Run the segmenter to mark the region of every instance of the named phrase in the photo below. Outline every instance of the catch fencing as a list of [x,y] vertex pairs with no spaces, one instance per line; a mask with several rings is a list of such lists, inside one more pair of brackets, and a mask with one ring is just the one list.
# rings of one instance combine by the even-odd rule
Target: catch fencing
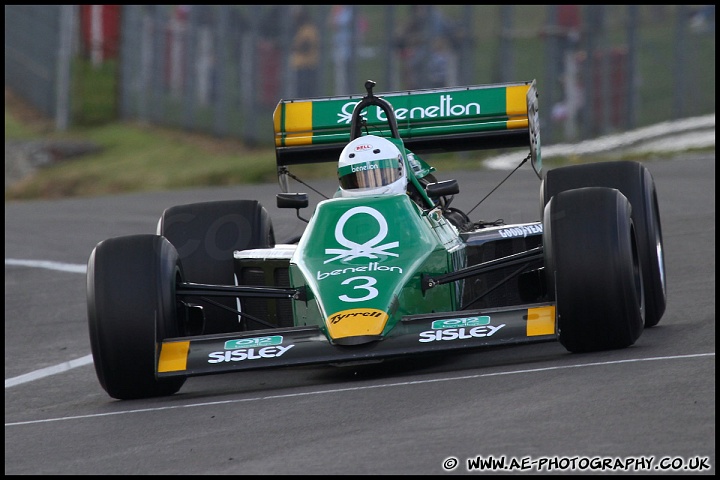
[[[364,80],[375,79],[377,92],[446,86],[537,80],[540,94],[540,117],[544,143],[575,141],[664,121],[714,112],[715,68],[714,6],[590,5],[495,6],[473,5],[414,6],[404,5],[231,5],[5,6],[5,85],[54,119],[59,130],[74,124],[76,114],[69,105],[78,103],[77,64],[112,62],[117,86],[111,97],[118,118],[223,137],[237,138],[252,146],[272,145],[272,111],[280,99],[364,93]],[[302,36],[310,41],[300,46]],[[305,28],[298,27],[305,16]]]

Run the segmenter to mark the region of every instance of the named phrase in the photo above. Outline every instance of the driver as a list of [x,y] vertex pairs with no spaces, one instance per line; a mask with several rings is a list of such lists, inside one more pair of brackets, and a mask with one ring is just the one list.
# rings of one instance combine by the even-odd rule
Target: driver
[[373,135],[367,135],[356,138],[346,145],[341,153],[338,165],[339,188],[335,195],[337,197],[352,197],[407,193],[414,202],[423,209],[439,206],[447,218],[458,228],[465,228],[471,221],[463,212],[449,206],[451,200],[444,197],[432,201],[424,191],[427,185],[436,181],[431,172],[435,170],[411,152],[406,151],[412,170],[409,172],[400,149],[397,144],[390,139]]
[[408,181],[407,174],[402,154],[398,146],[386,138],[370,135],[366,135],[355,139],[346,145],[340,156],[338,167],[338,175],[340,187],[336,196],[345,197],[353,197],[371,195],[406,193]]

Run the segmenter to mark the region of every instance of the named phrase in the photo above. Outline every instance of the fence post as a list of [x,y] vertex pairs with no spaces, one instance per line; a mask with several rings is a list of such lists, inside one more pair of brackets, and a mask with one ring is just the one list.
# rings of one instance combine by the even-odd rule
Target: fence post
[[73,34],[77,30],[75,19],[76,18],[77,6],[73,5],[60,5],[60,17],[58,33],[59,37],[58,46],[58,56],[56,66],[56,73],[57,77],[56,86],[56,101],[55,126],[58,131],[66,131],[70,123],[70,108],[71,88],[70,88]]
[[625,64],[625,70],[627,73],[625,80],[625,91],[627,92],[626,103],[625,116],[623,127],[627,129],[635,128],[637,123],[637,112],[639,104],[638,99],[637,85],[638,43],[638,33],[639,29],[638,16],[638,5],[628,5],[627,9],[628,13],[627,30],[627,56]]
[[687,63],[687,39],[688,21],[689,17],[688,12],[688,7],[685,5],[678,5],[676,17],[674,50],[673,55],[673,86],[672,119],[678,119],[685,116],[685,98],[687,79],[686,65]]

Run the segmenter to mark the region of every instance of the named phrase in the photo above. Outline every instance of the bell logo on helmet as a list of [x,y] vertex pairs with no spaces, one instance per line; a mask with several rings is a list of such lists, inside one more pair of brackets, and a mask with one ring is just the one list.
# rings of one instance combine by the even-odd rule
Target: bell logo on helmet
[[368,150],[373,148],[372,145],[368,144],[360,144],[362,145],[358,145],[355,147],[355,151],[363,151]]

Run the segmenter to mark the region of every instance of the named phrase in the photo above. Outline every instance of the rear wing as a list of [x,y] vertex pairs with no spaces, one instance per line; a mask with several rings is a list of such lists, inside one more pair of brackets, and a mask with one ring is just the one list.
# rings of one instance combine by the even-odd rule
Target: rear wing
[[[529,146],[533,167],[539,176],[541,168],[540,143],[536,81],[525,82],[403,91],[376,95],[391,103],[397,120],[398,132],[408,150],[419,154]],[[351,139],[351,122],[353,109],[363,99],[362,95],[349,95],[324,98],[281,100],[273,113],[276,156],[279,171],[289,165],[337,161],[343,148]],[[364,112],[363,130],[379,136],[392,137],[390,127],[384,111],[375,105],[366,108]]]

